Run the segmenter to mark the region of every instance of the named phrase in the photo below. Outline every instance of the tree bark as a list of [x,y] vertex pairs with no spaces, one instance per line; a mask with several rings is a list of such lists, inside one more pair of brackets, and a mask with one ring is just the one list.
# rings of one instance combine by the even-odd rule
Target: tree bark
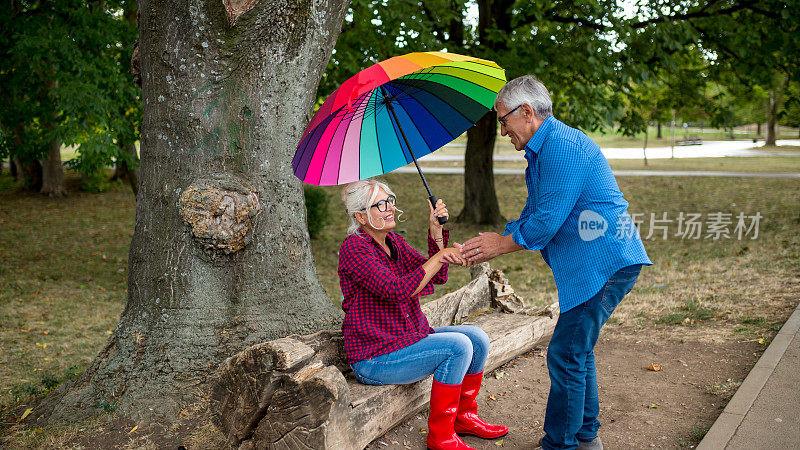
[[130,184],[134,196],[138,195],[138,186],[139,182],[138,167],[131,167],[128,163],[128,161],[132,161],[135,165],[138,164],[139,159],[136,153],[135,143],[119,143],[120,148],[123,153],[127,155],[127,158],[118,160],[112,180],[122,179]]
[[657,123],[657,139],[662,139],[662,125],[660,121],[658,122]]
[[486,115],[473,127],[468,130],[468,137],[465,155],[465,174],[464,207],[457,218],[457,222],[480,224],[498,225],[505,221],[500,212],[494,184],[493,163],[493,152],[496,135],[496,113],[492,111]]
[[318,281],[309,244],[301,183],[292,174],[291,159],[314,104],[316,89],[339,32],[347,6],[347,0],[275,2],[200,0],[145,0],[138,3],[143,110],[140,177],[134,234],[129,255],[128,299],[120,320],[107,344],[80,379],[53,392],[35,414],[39,423],[90,416],[99,404],[110,404],[122,416],[175,420],[182,405],[195,401],[209,374],[222,360],[254,344],[296,333],[304,334],[340,325],[341,316]]
[[42,185],[40,193],[53,197],[64,197],[67,193],[64,183],[64,177],[60,151],[61,146],[59,140],[54,140],[49,143],[47,158],[43,161],[42,168]]
[[774,89],[770,90],[770,94],[767,100],[767,112],[768,120],[766,130],[765,146],[776,146],[776,132],[777,116],[778,110],[782,103],[783,93],[788,82],[789,77],[787,73],[778,86]]
[[34,192],[39,192],[42,187],[42,175],[43,169],[41,163],[37,160],[27,162],[23,162],[19,159],[15,158],[16,165],[23,182],[22,189]]
[[[464,180],[465,206],[458,216],[456,221],[479,224],[499,224],[505,220],[500,214],[494,185],[493,158],[494,145],[497,133],[496,114],[492,111],[481,119],[467,134],[467,146],[465,152],[465,171]],[[478,32],[480,45],[491,51],[496,52],[505,49],[506,41],[494,41],[491,36],[495,32],[511,33],[511,8],[513,0],[478,0],[479,17]]]
[[[45,160],[42,165],[42,184],[40,193],[53,197],[64,197],[66,194],[66,189],[64,185],[64,178],[60,152],[60,141],[55,138],[51,138],[49,142]],[[48,131],[49,135],[53,136],[56,126],[56,117],[58,113],[55,109],[55,105],[50,100],[53,90],[58,86],[57,81],[51,79],[46,82],[46,87],[40,91],[43,103],[51,105],[54,109],[50,120],[43,124],[43,128]]]
[[648,142],[648,130],[646,126],[645,129],[645,136],[643,150],[644,166],[647,166],[648,164],[646,153],[647,146]]

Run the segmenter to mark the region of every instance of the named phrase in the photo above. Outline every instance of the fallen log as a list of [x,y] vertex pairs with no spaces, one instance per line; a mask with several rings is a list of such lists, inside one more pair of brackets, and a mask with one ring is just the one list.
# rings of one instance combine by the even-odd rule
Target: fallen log
[[[432,377],[407,385],[367,386],[356,381],[345,359],[341,331],[323,331],[311,335],[301,336],[294,335],[252,346],[226,360],[212,378],[211,403],[212,421],[227,437],[230,445],[243,449],[265,448],[270,449],[361,449],[407,418],[428,405]],[[473,280],[461,289],[422,306],[431,326],[441,326],[459,323],[472,323],[482,327],[490,337],[491,345],[485,368],[486,373],[530,349],[551,335],[558,315],[557,303],[548,307],[543,312],[525,309],[501,272],[492,270],[485,264],[473,269]]]

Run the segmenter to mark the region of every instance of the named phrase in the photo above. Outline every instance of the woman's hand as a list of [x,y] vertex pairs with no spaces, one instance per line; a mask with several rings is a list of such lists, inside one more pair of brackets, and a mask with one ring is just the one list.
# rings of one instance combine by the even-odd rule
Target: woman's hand
[[461,255],[460,245],[455,243],[456,247],[445,248],[439,252],[442,262],[464,266],[467,264],[467,260]]
[[433,238],[436,239],[442,238],[443,225],[439,224],[437,217],[442,217],[449,218],[449,213],[442,199],[438,199],[437,201],[435,210],[428,200],[428,203],[430,211],[429,224],[430,233]]

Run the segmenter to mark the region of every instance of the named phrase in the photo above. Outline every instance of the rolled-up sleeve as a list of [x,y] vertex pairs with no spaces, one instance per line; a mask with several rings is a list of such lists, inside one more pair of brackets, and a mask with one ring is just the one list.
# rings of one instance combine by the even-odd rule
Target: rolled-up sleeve
[[505,228],[504,235],[511,234],[515,243],[529,250],[542,250],[555,235],[564,223],[580,197],[591,168],[590,161],[584,149],[577,143],[562,145],[545,146],[541,151],[549,154],[540,156],[537,185],[537,199],[529,198],[519,219],[508,223]]

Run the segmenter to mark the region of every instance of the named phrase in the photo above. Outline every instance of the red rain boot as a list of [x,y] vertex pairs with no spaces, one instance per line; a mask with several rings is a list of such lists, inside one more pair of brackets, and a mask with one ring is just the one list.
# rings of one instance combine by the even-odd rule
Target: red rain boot
[[461,385],[449,385],[433,380],[430,402],[430,412],[428,420],[429,433],[427,439],[427,448],[434,450],[475,450],[463,442],[454,432],[454,423],[458,407]]
[[486,439],[494,439],[505,435],[509,432],[506,426],[490,424],[481,419],[477,413],[477,405],[476,398],[481,387],[483,372],[473,374],[468,374],[464,377],[460,395],[460,399],[454,427],[455,433],[470,434]]

